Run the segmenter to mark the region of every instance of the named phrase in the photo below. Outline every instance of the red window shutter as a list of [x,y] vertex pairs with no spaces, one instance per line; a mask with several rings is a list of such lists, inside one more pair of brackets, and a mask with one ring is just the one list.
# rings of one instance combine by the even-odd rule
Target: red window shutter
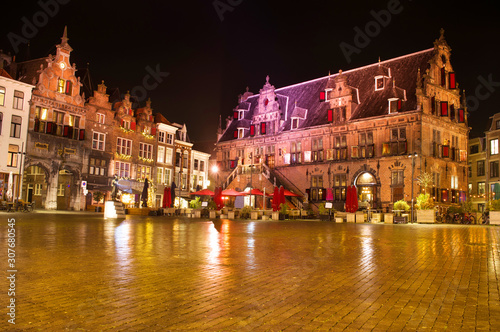
[[136,122],[131,122],[131,130],[134,130],[135,132],[136,128]]
[[151,133],[154,137],[156,134],[156,127],[152,127],[151,132]]
[[435,114],[436,110],[435,107],[436,109],[436,103],[434,95],[432,98],[431,96],[431,113],[434,114]]
[[397,109],[398,111],[402,109],[402,101],[403,100],[399,99],[397,101]]
[[128,111],[129,115],[133,115],[133,113],[132,109],[129,109],[129,113]]
[[455,120],[455,113],[454,104],[450,104],[450,118],[451,120]]
[[238,113],[239,112],[235,111],[233,113],[233,119],[238,119]]
[[234,138],[238,138],[238,131],[236,130],[234,130],[233,135]]
[[123,127],[124,127],[124,121],[125,120],[121,119],[120,126]]
[[442,102],[440,103],[441,105],[441,116],[448,116],[448,102]]
[[450,72],[449,75],[449,88],[452,89],[456,89],[456,83],[455,74],[454,72]]
[[327,190],[324,188],[322,188],[322,200],[326,200],[326,198]]
[[255,125],[251,125],[250,128],[250,136],[252,136],[252,138],[255,134]]
[[85,138],[85,129],[80,129],[79,134],[79,140],[84,140]]
[[458,110],[458,120],[460,123],[464,123],[465,121],[465,115],[464,110],[465,109],[461,108],[459,109]]
[[320,102],[322,102],[326,100],[326,95],[325,91],[320,91],[320,95],[319,99],[320,97]]
[[449,146],[445,145],[443,145],[442,148],[442,157],[444,158],[448,158],[449,156]]
[[69,126],[64,126],[63,129],[63,137],[68,137],[69,135]]
[[441,69],[441,86],[443,86],[443,88],[446,84],[446,76],[445,69],[443,66]]
[[72,89],[72,82],[68,80],[67,82],[66,80],[65,93],[65,94],[70,95],[71,95]]
[[40,124],[40,120],[37,118],[35,118],[33,131],[38,132],[39,130]]
[[52,134],[52,127],[53,123],[52,122],[48,122],[45,129],[47,130],[44,132],[51,134]]
[[328,122],[333,122],[333,109],[328,109],[327,118],[328,116]]
[[265,135],[266,133],[266,124],[267,123],[263,122],[261,124],[261,134]]

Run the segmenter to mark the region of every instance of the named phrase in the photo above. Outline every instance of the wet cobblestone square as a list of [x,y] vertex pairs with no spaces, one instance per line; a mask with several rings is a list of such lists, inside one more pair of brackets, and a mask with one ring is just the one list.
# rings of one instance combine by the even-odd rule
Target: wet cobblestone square
[[6,330],[55,331],[145,330],[150,331],[342,331],[500,331],[499,271],[500,265],[499,228],[494,226],[464,225],[398,225],[337,223],[313,221],[235,221],[129,216],[124,220],[103,220],[102,214],[62,213],[51,214],[38,212],[30,214],[0,214],[3,274],[7,277],[7,219],[16,218],[16,325],[7,323],[8,281],[2,276],[0,299],[3,309],[1,327]]

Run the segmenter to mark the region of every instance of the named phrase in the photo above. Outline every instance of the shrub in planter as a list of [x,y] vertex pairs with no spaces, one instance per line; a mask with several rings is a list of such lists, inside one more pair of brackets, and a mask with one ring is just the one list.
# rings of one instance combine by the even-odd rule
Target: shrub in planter
[[241,210],[240,212],[240,216],[242,219],[246,219],[250,218],[250,214],[252,210],[253,209],[249,206],[244,206]]
[[201,208],[201,204],[200,197],[196,197],[196,199],[190,201],[189,204],[190,208],[196,209],[200,209]]
[[100,203],[103,198],[104,198],[104,194],[102,192],[98,191],[93,193],[93,199],[96,203]]
[[430,196],[429,194],[419,194],[417,197],[415,207],[418,210],[427,210],[432,209],[434,208],[434,204],[433,200]]
[[330,216],[336,211],[332,208],[333,209],[329,209],[325,208],[325,203],[321,203],[319,206],[318,211],[320,216],[320,220],[330,220]]
[[393,208],[393,210],[405,211],[409,211],[410,207],[407,202],[403,200],[398,200],[400,201],[395,202]]
[[280,203],[280,208],[279,212],[280,216],[280,220],[285,220],[288,215],[288,207],[287,205],[282,203],[281,205]]

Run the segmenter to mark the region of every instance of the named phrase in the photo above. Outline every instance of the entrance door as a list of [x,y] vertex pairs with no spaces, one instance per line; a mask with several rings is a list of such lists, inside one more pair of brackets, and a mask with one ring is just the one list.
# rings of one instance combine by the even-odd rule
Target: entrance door
[[33,201],[32,202],[33,197],[33,193],[34,187],[33,189],[33,184],[28,184],[27,189],[27,194],[26,199],[27,197],[26,201],[32,203]]
[[355,184],[358,189],[358,206],[361,208],[375,208],[374,204],[377,200],[376,194],[377,182],[374,176],[371,173],[365,172],[356,177]]

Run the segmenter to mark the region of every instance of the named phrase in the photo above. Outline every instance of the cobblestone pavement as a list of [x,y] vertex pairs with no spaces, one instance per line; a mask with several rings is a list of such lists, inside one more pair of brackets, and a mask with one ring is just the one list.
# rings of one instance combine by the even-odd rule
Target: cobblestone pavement
[[[120,221],[104,221],[101,214],[49,214],[45,213],[19,214],[0,213],[3,275],[0,281],[1,329],[40,331],[126,331],[415,331],[500,331],[499,279],[500,275],[499,227],[476,225],[429,225],[339,224],[315,221],[218,221],[130,216]],[[16,325],[8,324],[7,306],[7,221],[10,216],[16,219]]]

